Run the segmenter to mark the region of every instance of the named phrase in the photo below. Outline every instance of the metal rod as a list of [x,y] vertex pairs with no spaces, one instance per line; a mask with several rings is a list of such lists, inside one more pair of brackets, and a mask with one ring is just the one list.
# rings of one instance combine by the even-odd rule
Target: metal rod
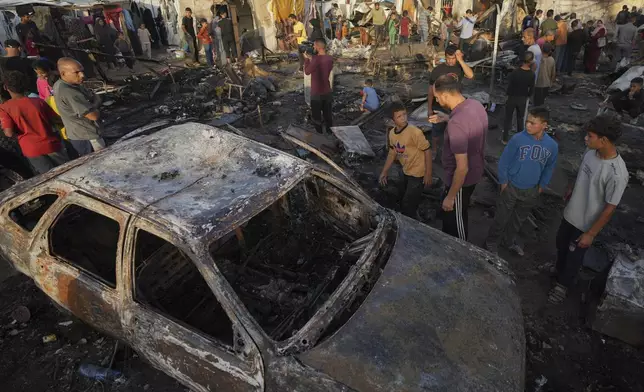
[[[490,89],[490,94],[492,94],[494,89],[495,75],[495,69],[497,57],[498,49],[498,44],[500,29],[502,18],[499,5],[496,3],[497,16],[495,33],[493,53],[492,64],[491,74]],[[504,0],[507,1],[509,0]]]

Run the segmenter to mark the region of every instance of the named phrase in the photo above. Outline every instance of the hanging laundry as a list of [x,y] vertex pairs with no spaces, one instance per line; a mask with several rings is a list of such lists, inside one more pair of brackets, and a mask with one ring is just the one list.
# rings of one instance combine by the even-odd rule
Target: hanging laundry
[[160,43],[159,36],[153,16],[151,10],[146,8],[143,13],[143,23],[145,24],[151,35],[152,41],[152,47],[158,49]]
[[126,9],[123,10],[123,15],[125,20],[125,24],[127,29],[132,31],[136,31],[137,28],[135,26],[132,19],[132,15],[130,11]]

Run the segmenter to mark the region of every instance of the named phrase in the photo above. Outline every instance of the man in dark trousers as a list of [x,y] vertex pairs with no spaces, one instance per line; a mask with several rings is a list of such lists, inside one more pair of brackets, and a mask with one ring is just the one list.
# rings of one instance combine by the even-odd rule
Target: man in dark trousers
[[587,39],[586,34],[580,21],[578,20],[573,20],[571,26],[572,30],[568,36],[567,59],[566,63],[567,71],[568,76],[571,76],[575,68],[575,64],[581,50],[585,43]]
[[509,134],[512,127],[512,120],[514,112],[516,111],[517,133],[522,131],[524,126],[524,118],[528,99],[534,93],[535,75],[532,69],[534,58],[534,54],[529,51],[525,51],[523,63],[520,68],[514,70],[508,78],[507,99],[505,107],[505,117],[502,140],[502,144],[507,144],[509,138]]
[[328,131],[332,126],[332,105],[333,101],[332,96],[332,89],[330,83],[329,77],[333,67],[333,57],[326,54],[326,42],[320,38],[314,42],[314,47],[316,54],[312,56],[307,53],[304,54],[305,58],[304,71],[306,75],[311,75],[311,102],[312,120],[318,133],[323,133],[323,119]]
[[443,232],[466,241],[468,233],[468,210],[470,199],[476,185],[483,176],[485,163],[484,156],[484,150],[488,124],[487,112],[481,103],[472,99],[466,99],[461,92],[462,84],[452,75],[448,74],[440,77],[433,85],[434,95],[440,105],[450,110],[449,118],[445,113],[438,112],[429,120],[434,123],[447,121],[442,158],[446,188],[443,197],[442,207],[443,213]]
[[189,7],[185,9],[185,15],[182,20],[182,29],[184,33],[184,37],[188,45],[190,51],[193,57],[195,62],[199,63],[199,58],[196,34],[194,26],[194,20],[192,16],[192,11]]
[[227,12],[224,10],[220,12],[220,21],[217,23],[221,30],[222,41],[225,53],[226,53],[229,62],[234,60],[237,56],[236,46],[234,32],[232,20],[228,18]]

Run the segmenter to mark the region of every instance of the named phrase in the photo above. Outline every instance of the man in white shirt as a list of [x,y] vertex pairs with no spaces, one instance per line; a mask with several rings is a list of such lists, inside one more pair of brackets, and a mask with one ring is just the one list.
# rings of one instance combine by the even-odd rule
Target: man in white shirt
[[473,31],[477,16],[473,14],[472,10],[468,9],[465,15],[459,22],[457,27],[461,29],[459,44],[461,50],[465,55],[466,58],[468,58],[470,53],[471,46],[470,42],[469,42],[473,35]]
[[555,305],[564,301],[568,291],[573,285],[584,258],[585,253],[604,226],[609,222],[617,207],[627,186],[629,177],[626,165],[616,149],[615,143],[621,135],[621,122],[614,116],[605,114],[593,118],[585,127],[586,133],[585,140],[588,150],[583,157],[572,193],[569,198],[556,239],[557,251],[557,283],[550,292],[548,300]]

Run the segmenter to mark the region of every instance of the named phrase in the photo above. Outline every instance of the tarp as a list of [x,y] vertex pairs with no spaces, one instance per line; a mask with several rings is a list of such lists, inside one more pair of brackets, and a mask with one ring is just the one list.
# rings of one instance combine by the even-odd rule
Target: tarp
[[290,14],[294,14],[298,16],[302,16],[304,11],[304,0],[272,0],[272,9],[275,21],[283,21],[287,19]]

